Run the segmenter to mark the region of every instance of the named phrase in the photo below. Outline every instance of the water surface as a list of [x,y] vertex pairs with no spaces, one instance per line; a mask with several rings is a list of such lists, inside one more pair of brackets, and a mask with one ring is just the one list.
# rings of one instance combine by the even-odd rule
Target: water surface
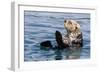
[[[68,59],[67,57],[70,55],[74,55],[79,57],[79,59],[86,59],[90,58],[90,14],[86,13],[68,13],[52,12],[46,12],[40,11],[42,12],[34,11],[24,11],[24,61],[42,61],[55,60],[57,58],[61,58],[63,60]],[[75,52],[71,51],[67,50],[68,49],[62,50],[41,50],[40,47],[40,42],[48,40],[50,40],[52,43],[54,47],[56,45],[55,36],[55,32],[56,30],[60,31],[64,36],[64,33],[66,33],[66,30],[64,28],[64,20],[66,19],[71,19],[75,20],[80,24],[82,33],[83,33],[83,47],[79,49],[81,49],[82,50],[73,51]]]

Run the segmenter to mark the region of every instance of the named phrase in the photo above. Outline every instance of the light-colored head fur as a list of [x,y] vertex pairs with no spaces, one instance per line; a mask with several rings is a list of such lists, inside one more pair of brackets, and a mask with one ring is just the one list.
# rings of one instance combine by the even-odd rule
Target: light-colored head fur
[[80,27],[79,23],[78,23],[74,20],[65,20],[64,22],[64,26],[68,33],[72,33],[70,32],[75,33],[81,32],[80,31]]

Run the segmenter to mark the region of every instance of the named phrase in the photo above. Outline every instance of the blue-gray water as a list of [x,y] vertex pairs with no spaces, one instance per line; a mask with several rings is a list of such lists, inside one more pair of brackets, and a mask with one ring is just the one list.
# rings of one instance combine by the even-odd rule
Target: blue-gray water
[[[30,11],[24,11],[24,61],[40,61],[55,60],[56,57],[62,57],[62,61],[63,60],[67,59],[66,56],[74,54],[79,56],[79,59],[86,59],[90,58],[90,14],[82,13],[65,13],[49,12],[44,12],[40,11],[42,12]],[[55,50],[41,50],[40,47],[40,42],[42,42],[46,40],[50,40],[52,43],[54,47],[56,43],[55,38],[55,32],[56,30],[60,31],[64,36],[64,33],[66,33],[66,30],[64,28],[64,20],[67,19],[71,19],[75,20],[80,24],[82,33],[83,33],[83,47],[79,49],[82,49],[73,53],[68,52],[68,50],[59,51]]]

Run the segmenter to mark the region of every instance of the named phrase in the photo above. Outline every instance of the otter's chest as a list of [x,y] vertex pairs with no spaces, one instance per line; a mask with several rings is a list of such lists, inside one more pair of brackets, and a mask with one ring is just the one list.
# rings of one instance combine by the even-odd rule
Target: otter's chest
[[72,34],[74,33],[70,33],[69,36],[68,36],[71,42],[77,40],[77,38],[78,34],[76,33]]

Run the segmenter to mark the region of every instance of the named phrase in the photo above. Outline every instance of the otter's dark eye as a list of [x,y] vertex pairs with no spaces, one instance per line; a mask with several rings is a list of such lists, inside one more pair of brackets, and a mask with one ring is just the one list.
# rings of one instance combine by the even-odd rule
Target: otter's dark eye
[[66,23],[66,20],[64,20],[64,23]]
[[76,29],[78,29],[77,26]]

